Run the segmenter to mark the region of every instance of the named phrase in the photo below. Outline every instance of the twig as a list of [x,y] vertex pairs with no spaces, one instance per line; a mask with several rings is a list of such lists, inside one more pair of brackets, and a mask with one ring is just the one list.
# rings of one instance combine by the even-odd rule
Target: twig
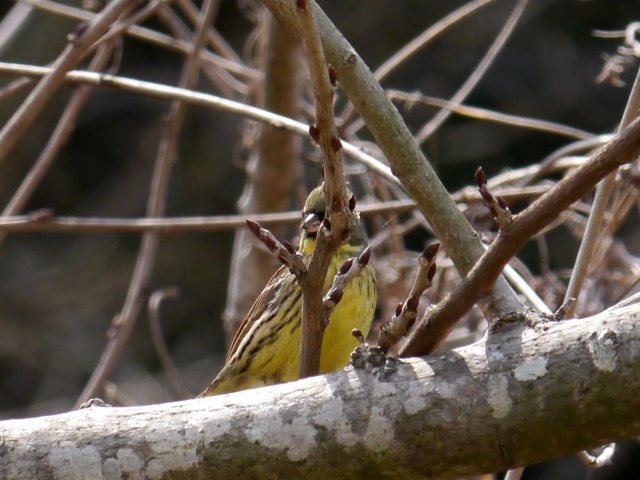
[[[239,213],[249,217],[260,212],[276,212],[288,209],[294,186],[299,174],[300,158],[302,150],[302,138],[289,132],[271,128],[267,125],[261,125],[257,140],[245,168],[247,174],[243,191],[237,203]],[[259,87],[262,99],[257,103],[266,110],[292,118],[299,117],[302,97],[302,74],[300,48],[297,41],[286,29],[282,29],[276,20],[265,9],[259,21],[265,23],[267,33],[262,62],[264,66],[264,83]],[[259,248],[245,229],[240,229],[235,232],[227,291],[227,299],[223,320],[226,338],[230,341],[256,297],[272,275],[276,260]],[[181,0],[179,4],[184,4],[191,8],[193,4],[188,0]],[[284,235],[284,228],[274,232],[278,235]]]
[[323,227],[318,231],[314,253],[310,262],[303,291],[300,361],[300,378],[318,374],[319,370],[322,341],[327,322],[322,305],[322,291],[327,273],[333,254],[348,236],[350,215],[349,200],[342,164],[342,145],[337,135],[334,119],[333,104],[333,87],[336,81],[336,70],[327,63],[314,17],[315,0],[296,0],[297,13],[302,41],[308,62],[315,97],[316,115],[316,125],[310,128],[311,137],[320,145],[323,155],[324,189],[327,208]]
[[[417,204],[419,209],[428,220],[461,274],[466,275],[485,251],[476,233],[454,203],[415,141],[400,115],[365,64],[320,8],[315,5],[314,12],[327,57],[336,70],[340,85],[365,121],[377,144],[385,154],[394,173]],[[497,317],[507,312],[517,310],[521,305],[516,294],[502,277],[498,280],[491,301],[481,302],[481,307],[487,317]],[[280,21],[298,33],[295,5],[287,0],[264,0],[265,4]]]
[[433,278],[436,272],[436,268],[435,259],[440,246],[440,243],[434,243],[427,246],[419,257],[419,267],[411,290],[405,301],[397,306],[396,313],[394,317],[389,321],[382,324],[377,344],[382,350],[386,354],[392,346],[405,337],[415,322],[420,299],[425,290],[431,286]]
[[332,285],[323,299],[323,305],[326,318],[329,318],[335,308],[341,301],[346,287],[354,278],[358,276],[369,263],[371,255],[371,247],[367,246],[363,252],[358,257],[350,258],[344,262],[335,277]]
[[542,177],[550,173],[555,167],[556,163],[570,156],[580,152],[591,151],[602,146],[612,138],[611,134],[599,135],[589,139],[576,141],[562,147],[548,155],[537,165],[536,171],[522,182],[523,185],[529,184],[538,180]]
[[[148,284],[158,247],[159,239],[157,233],[146,233],[143,238],[123,308],[114,320],[109,341],[94,372],[77,401],[78,406],[99,391],[118,361],[134,327],[143,301],[143,290]],[[147,216],[158,217],[163,215],[165,209],[167,188],[171,169],[175,161],[178,139],[186,112],[186,105],[178,101],[173,101],[156,160],[147,207]],[[205,32],[217,10],[218,0],[206,0],[203,6],[199,24],[195,34],[191,53],[186,60],[180,80],[181,85],[191,87],[197,80],[198,55],[206,39]]]
[[[166,234],[193,232],[216,232],[234,230],[244,226],[246,215],[232,215],[185,217],[149,218],[116,218],[56,216],[52,210],[40,209],[25,215],[4,217],[0,216],[0,231],[13,232],[89,233],[137,233],[149,231]],[[413,200],[392,200],[392,201],[361,204],[358,207],[360,214],[366,216],[378,214],[407,212],[417,208]],[[291,212],[252,214],[252,218],[268,227],[300,223],[300,212]],[[551,186],[494,189],[495,193],[508,200],[519,200],[538,197],[550,190]],[[478,202],[482,200],[478,192],[465,189],[452,195],[455,201],[466,203]],[[376,239],[370,243],[375,244]]]
[[67,71],[71,70],[84,56],[93,43],[97,40],[110,28],[120,15],[130,7],[133,0],[113,0],[98,14],[88,26],[78,28],[71,38],[66,48],[54,62],[49,72],[38,83],[29,95],[0,131],[0,163],[4,159],[14,146],[27,132],[30,126],[50,99],[64,82]]
[[304,262],[302,255],[296,252],[295,248],[286,240],[284,244],[280,243],[270,231],[260,226],[257,222],[250,220],[245,220],[250,231],[266,246],[269,251],[299,279],[301,284],[305,282],[301,279],[307,274],[307,267]]
[[512,220],[512,215],[510,210],[504,199],[495,196],[491,193],[487,184],[487,178],[481,166],[475,171],[475,177],[479,192],[493,216],[499,229],[502,230],[508,228]]
[[[201,61],[202,72],[206,75],[214,86],[224,95],[228,97],[231,97],[239,95],[246,96],[249,91],[248,85],[238,80],[225,69],[217,67],[208,62]],[[190,30],[176,13],[169,7],[169,6],[165,5],[158,12],[158,17],[168,31],[176,38],[183,41],[188,41],[192,34]]]
[[[169,50],[188,54],[191,50],[191,42],[178,40],[168,35],[136,25],[132,25],[125,30],[125,33],[132,37],[151,43],[158,45]],[[48,0],[13,0],[21,2],[43,11],[66,17],[89,22],[95,17],[94,13],[78,8],[73,7]],[[208,51],[203,51],[199,54],[203,62],[222,68],[241,77],[249,79],[256,79],[261,76],[260,72],[245,65],[214,54]]]
[[[284,116],[268,112],[262,109],[224,98],[191,90],[117,76],[81,71],[72,71],[67,74],[67,80],[71,82],[111,88],[145,95],[160,99],[179,100],[190,104],[224,111],[270,124],[275,128],[286,129],[301,135],[309,136],[309,129],[307,125]],[[380,161],[369,155],[353,144],[340,140],[345,152],[387,180],[398,183],[398,179],[392,174],[390,169]],[[30,66],[4,62],[0,62],[0,73],[9,73],[32,76],[43,76],[52,70],[48,67]]]
[[616,168],[635,159],[640,148],[640,119],[637,119],[594,154],[591,159],[559,182],[556,186],[533,203],[526,209],[514,217],[508,229],[502,230],[469,274],[449,296],[424,317],[401,352],[402,356],[420,355],[430,353],[442,340],[460,317],[466,313],[478,300],[490,292],[494,281],[500,274],[504,266],[530,238],[552,221],[558,214],[584,195],[601,179]]
[[[26,175],[18,189],[2,212],[0,219],[3,220],[7,217],[15,215],[21,212],[42,180],[60,151],[67,142],[75,129],[77,119],[81,112],[93,89],[89,86],[82,86],[74,92],[52,135],[33,166]],[[100,71],[107,65],[113,50],[113,46],[109,44],[104,44],[98,50],[89,67],[89,71]],[[0,246],[5,239],[7,231],[2,231],[0,235]]]
[[409,103],[422,103],[426,105],[436,106],[467,117],[507,125],[526,128],[582,140],[593,138],[594,134],[583,130],[554,122],[499,112],[488,109],[453,103],[451,101],[417,93],[408,93],[396,90],[387,90],[388,94],[390,98],[400,100]]
[[[519,0],[515,6],[512,12],[492,44],[478,65],[459,89],[451,98],[451,103],[458,105],[468,96],[482,78],[486,72],[493,63],[513,32],[524,11],[528,3],[528,0]],[[419,131],[415,137],[418,144],[424,143],[446,120],[451,114],[451,110],[441,110],[425,125]]]
[[178,298],[180,294],[178,287],[169,287],[154,292],[150,297],[148,304],[149,324],[153,343],[168,380],[169,384],[173,390],[177,398],[182,399],[192,398],[193,394],[188,389],[171,357],[162,332],[159,310],[162,302],[168,298]]
[[[210,27],[207,32],[208,44],[221,55],[221,56],[239,64],[243,64],[244,63],[242,59],[233,49],[228,43],[223,36],[218,33],[216,29]],[[194,24],[196,24],[199,13],[197,8],[191,0],[175,0],[180,9],[184,12],[187,18]]]
[[[611,193],[615,185],[617,169],[612,172],[598,185],[584,235],[582,239],[567,290],[565,296],[565,303],[570,297],[576,300],[567,307],[565,314],[571,316],[577,303],[583,283],[587,275],[589,266],[600,235],[602,222]],[[639,69],[626,106],[620,125],[620,129],[627,127],[638,115],[640,111],[640,69]]]
[[[438,21],[429,27],[383,62],[373,73],[376,80],[381,83],[391,72],[450,28],[467,17],[494,0],[473,0],[463,5]],[[340,116],[340,124],[345,125],[353,112],[353,104],[349,103],[345,108]]]
[[35,80],[31,78],[18,78],[0,89],[0,102],[6,98],[18,92],[24,88],[29,87],[35,83]]

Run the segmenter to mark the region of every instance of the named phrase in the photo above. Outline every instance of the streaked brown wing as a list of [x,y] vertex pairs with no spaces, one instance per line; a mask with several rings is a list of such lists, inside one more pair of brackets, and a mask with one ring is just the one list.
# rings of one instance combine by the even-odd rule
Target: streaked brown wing
[[275,295],[279,281],[286,275],[291,275],[286,266],[281,266],[273,275],[268,282],[255,301],[234,335],[228,352],[226,358],[227,363],[238,348],[242,340],[254,324],[262,315],[269,304],[273,299]]

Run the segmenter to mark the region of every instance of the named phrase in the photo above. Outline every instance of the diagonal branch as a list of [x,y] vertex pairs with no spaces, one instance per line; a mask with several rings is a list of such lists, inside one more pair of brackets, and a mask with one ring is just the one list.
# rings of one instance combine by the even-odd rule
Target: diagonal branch
[[136,0],[113,0],[86,26],[80,26],[72,36],[66,48],[54,62],[51,69],[38,83],[29,95],[0,131],[0,162],[2,162],[15,145],[27,132],[32,123],[51,98],[65,81],[66,73],[81,61],[91,47],[115,22],[124,11],[134,4]]
[[526,209],[514,217],[508,228],[501,230],[496,238],[469,274],[451,294],[424,317],[401,352],[401,356],[411,356],[429,353],[444,339],[457,320],[482,298],[490,293],[493,283],[507,263],[529,239],[552,221],[564,210],[587,193],[596,183],[618,167],[636,159],[640,148],[640,119],[637,119],[594,154],[590,160],[572,172]]
[[[485,251],[477,233],[458,209],[420,149],[402,118],[368,68],[352,47],[316,4],[314,13],[327,59],[335,67],[340,84],[364,120],[379,146],[386,156],[394,173],[410,195],[416,202],[419,209],[428,221],[461,274],[466,275]],[[480,303],[487,317],[491,318],[517,310],[522,306],[515,293],[502,277],[496,283],[496,288],[490,301]],[[264,0],[266,5],[279,20],[300,36],[294,3],[283,0]]]
[[[157,233],[150,232],[144,234],[125,301],[121,311],[115,318],[110,331],[109,340],[98,364],[76,403],[76,408],[93,396],[100,390],[118,361],[131,334],[144,301],[143,291],[148,285],[157,253],[159,238]],[[187,105],[175,100],[171,107],[158,151],[147,206],[147,216],[152,217],[159,217],[164,214],[170,173],[176,158],[179,137],[186,114]],[[196,83],[198,76],[198,56],[206,40],[206,30],[217,10],[218,0],[206,0],[194,38],[192,50],[185,63],[180,81],[181,86],[190,88]]]

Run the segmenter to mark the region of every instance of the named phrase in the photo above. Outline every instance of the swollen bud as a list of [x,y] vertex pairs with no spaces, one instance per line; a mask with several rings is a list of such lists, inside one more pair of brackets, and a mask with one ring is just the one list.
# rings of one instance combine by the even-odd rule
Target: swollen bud
[[245,220],[245,221],[249,229],[255,236],[260,237],[260,231],[261,227],[259,223],[248,219]]

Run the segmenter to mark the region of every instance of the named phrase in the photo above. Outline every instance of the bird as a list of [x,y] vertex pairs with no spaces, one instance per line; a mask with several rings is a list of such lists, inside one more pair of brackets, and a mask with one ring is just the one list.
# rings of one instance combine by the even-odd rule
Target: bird
[[[282,265],[274,274],[260,293],[236,332],[227,355],[225,364],[220,372],[210,384],[198,397],[204,397],[297,380],[299,376],[299,359],[302,311],[302,290],[295,275]],[[353,329],[359,329],[365,338],[370,330],[376,306],[376,279],[373,267],[369,263],[345,287],[342,298],[330,315],[323,339],[320,360],[320,373],[325,374],[341,369],[348,364],[351,353],[360,342],[352,334]],[[322,185],[312,190],[306,200],[302,214],[302,234],[298,251],[308,266],[315,248],[316,237],[325,217],[326,203],[324,190]],[[324,284],[323,296],[329,290],[337,273],[346,260],[362,253],[368,245],[365,232],[356,209],[350,207],[350,225],[348,239],[334,252]]]

